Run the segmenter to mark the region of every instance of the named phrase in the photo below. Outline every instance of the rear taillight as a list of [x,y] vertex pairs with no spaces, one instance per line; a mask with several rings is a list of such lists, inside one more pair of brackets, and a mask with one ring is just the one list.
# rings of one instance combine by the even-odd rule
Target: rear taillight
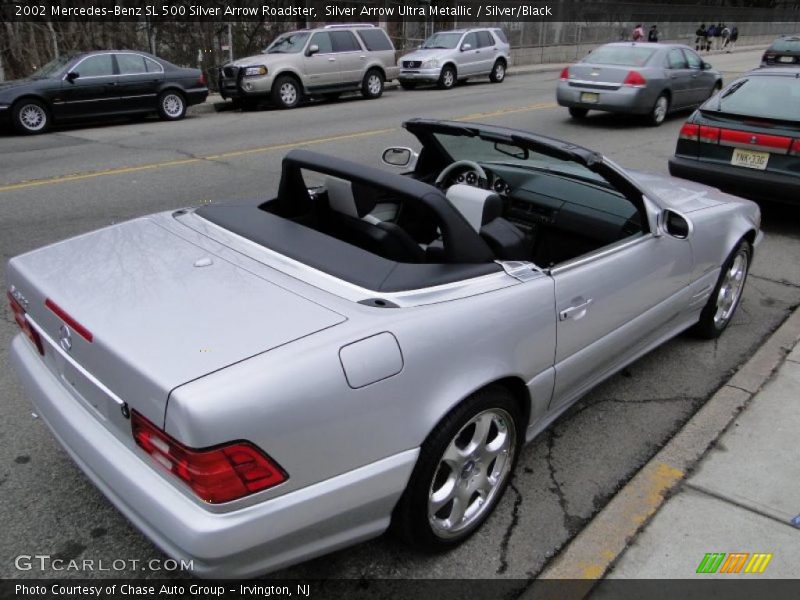
[[680,131],[679,137],[686,140],[697,141],[699,132],[699,126],[695,124],[691,123],[685,123],[682,127]]
[[623,85],[631,87],[646,87],[646,80],[639,72],[635,71],[629,71],[623,82]]
[[93,336],[91,332],[78,322],[70,315],[53,301],[51,299],[47,298],[44,305],[55,314],[66,324],[88,342],[92,342]]
[[568,80],[570,76],[568,67],[565,67],[562,71],[560,75],[560,80]]
[[796,139],[795,138],[790,149],[789,154],[795,156],[800,156],[800,138]]
[[197,83],[201,86],[205,86],[207,83],[207,81],[204,73],[202,71],[201,73]]
[[699,127],[699,133],[698,138],[700,142],[711,143],[718,143],[720,136],[720,128],[718,127],[706,126],[704,125]]
[[275,486],[287,480],[288,476],[283,469],[251,443],[244,441],[239,441],[207,449],[194,449],[183,446],[136,411],[131,411],[132,432],[136,443],[159,464],[188,484],[197,496],[208,503],[221,503],[231,501]]
[[7,294],[12,312],[15,321],[22,331],[30,340],[38,350],[39,354],[43,356],[45,353],[43,344],[38,332],[34,330],[27,318],[25,309],[9,290]]

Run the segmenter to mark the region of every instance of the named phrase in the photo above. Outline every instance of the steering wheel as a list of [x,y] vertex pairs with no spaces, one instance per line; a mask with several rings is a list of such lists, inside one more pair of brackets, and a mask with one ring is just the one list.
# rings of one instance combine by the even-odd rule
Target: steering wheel
[[485,171],[477,162],[469,160],[460,160],[452,163],[442,170],[435,181],[435,186],[441,189],[448,187],[445,183],[452,173],[460,169],[473,172],[477,177],[474,187],[478,187],[484,189],[488,189],[489,185],[488,177]]

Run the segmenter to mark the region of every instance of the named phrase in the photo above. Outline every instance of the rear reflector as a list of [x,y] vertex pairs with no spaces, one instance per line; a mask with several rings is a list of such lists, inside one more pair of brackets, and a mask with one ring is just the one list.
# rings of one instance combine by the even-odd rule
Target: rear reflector
[[19,301],[13,296],[11,292],[7,292],[7,294],[14,319],[17,324],[23,332],[35,346],[40,355],[44,355],[45,353],[43,344],[38,332],[33,329],[27,318],[25,309]]
[[569,68],[565,67],[562,71],[560,75],[560,80],[568,80],[570,75],[569,74]]
[[72,329],[87,341],[92,343],[93,337],[91,332],[79,323],[65,311],[49,298],[45,302],[45,306],[51,310],[54,313]]
[[646,80],[639,72],[635,71],[630,71],[623,82],[623,85],[631,87],[646,87]]
[[287,480],[288,476],[284,470],[255,446],[245,441],[239,441],[212,448],[197,450],[182,445],[135,410],[131,411],[132,431],[136,443],[160,465],[187,483],[197,496],[208,503],[224,503],[273,487]]
[[685,123],[682,127],[679,135],[680,139],[684,139],[688,140],[697,141],[699,132],[699,126],[695,124],[689,123]]
[[795,138],[790,149],[789,154],[795,156],[800,156],[800,138],[796,139]]

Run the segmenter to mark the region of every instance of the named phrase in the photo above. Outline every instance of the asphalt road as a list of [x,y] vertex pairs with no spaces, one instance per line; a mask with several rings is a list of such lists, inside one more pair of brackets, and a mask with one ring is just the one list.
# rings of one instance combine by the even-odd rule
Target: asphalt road
[[[378,166],[383,147],[415,143],[399,126],[403,119],[418,116],[461,119],[530,129],[597,149],[627,167],[664,172],[685,114],[673,116],[660,129],[650,128],[635,119],[597,114],[578,124],[553,102],[558,71],[509,77],[504,84],[471,83],[443,93],[437,90],[391,91],[375,102],[354,98],[287,111],[231,112],[190,117],[179,123],[102,124],[62,129],[48,135],[26,138],[0,133],[0,255],[3,260],[32,248],[138,215],[221,199],[271,196],[277,188],[281,158],[290,148],[306,147]],[[534,576],[703,403],[800,302],[800,219],[796,210],[765,205],[764,227],[768,235],[758,254],[738,314],[728,331],[716,342],[702,342],[682,336],[650,354],[585,397],[548,432],[523,451],[513,484],[486,526],[463,547],[444,555],[420,555],[388,536],[273,574],[294,577],[453,577],[529,577]],[[142,561],[165,557],[115,510],[70,461],[41,422],[30,418],[31,408],[7,365],[8,347],[16,330],[9,310],[4,305],[0,327],[0,395],[4,417],[0,421],[0,577],[68,576],[160,576],[150,571],[59,572],[17,571],[12,560],[21,553],[93,560],[136,559]],[[757,64],[760,51],[710,57],[710,61],[725,72],[726,79]]]

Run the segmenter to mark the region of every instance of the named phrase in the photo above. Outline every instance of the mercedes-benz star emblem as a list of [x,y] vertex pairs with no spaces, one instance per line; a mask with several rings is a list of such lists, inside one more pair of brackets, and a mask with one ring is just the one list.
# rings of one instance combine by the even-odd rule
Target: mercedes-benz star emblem
[[61,347],[66,351],[70,351],[72,347],[72,343],[71,332],[68,326],[62,324],[59,330],[59,339]]

